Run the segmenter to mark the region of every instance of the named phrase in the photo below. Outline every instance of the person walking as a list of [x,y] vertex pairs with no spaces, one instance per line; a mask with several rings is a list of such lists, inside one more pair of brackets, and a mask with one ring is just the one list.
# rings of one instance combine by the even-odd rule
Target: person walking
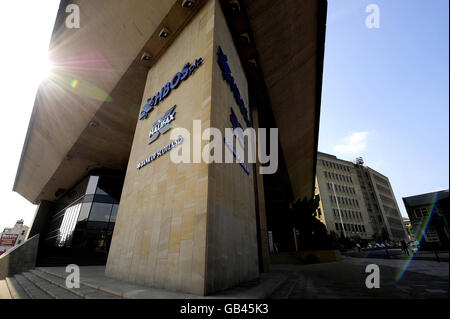
[[409,256],[409,251],[406,243],[403,239],[401,242],[402,251]]

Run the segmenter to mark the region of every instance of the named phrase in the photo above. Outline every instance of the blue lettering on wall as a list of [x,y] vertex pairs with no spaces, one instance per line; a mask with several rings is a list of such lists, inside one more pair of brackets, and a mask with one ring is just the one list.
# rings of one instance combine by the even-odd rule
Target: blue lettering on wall
[[249,169],[243,160],[239,155],[234,147],[227,137],[224,138],[224,139],[227,146],[236,158],[238,161],[240,165],[248,175],[250,175],[250,171]]
[[231,71],[229,66],[227,62],[227,56],[223,52],[220,46],[218,48],[218,60],[219,66],[222,71],[223,79],[228,83],[233,94],[235,100],[241,112],[248,127],[252,126],[251,125],[251,121],[249,120],[248,111],[240,94],[239,88],[237,86],[232,75],[231,76]]
[[170,82],[168,82],[162,87],[160,91],[156,93],[153,97],[149,98],[144,106],[142,107],[139,119],[140,120],[146,119],[151,111],[170,94],[171,90],[175,89],[179,86],[181,82],[187,79],[203,62],[202,58],[200,58],[195,60],[194,64],[191,65],[189,62],[184,65],[181,72],[177,72],[173,77]]
[[237,118],[233,110],[233,108],[229,108],[231,109],[230,118],[231,124],[232,122],[233,129],[240,128],[242,129],[242,127]]

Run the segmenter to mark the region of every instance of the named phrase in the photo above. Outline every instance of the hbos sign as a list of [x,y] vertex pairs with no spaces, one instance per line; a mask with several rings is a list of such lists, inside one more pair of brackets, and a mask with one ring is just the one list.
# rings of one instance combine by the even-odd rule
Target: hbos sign
[[173,76],[172,80],[168,82],[163,86],[159,92],[158,92],[152,97],[148,99],[146,104],[142,108],[139,118],[141,120],[148,118],[148,115],[153,109],[155,107],[170,94],[171,90],[175,89],[179,86],[181,82],[187,79],[203,62],[202,58],[200,58],[195,60],[194,64],[186,63],[180,72],[178,72]]

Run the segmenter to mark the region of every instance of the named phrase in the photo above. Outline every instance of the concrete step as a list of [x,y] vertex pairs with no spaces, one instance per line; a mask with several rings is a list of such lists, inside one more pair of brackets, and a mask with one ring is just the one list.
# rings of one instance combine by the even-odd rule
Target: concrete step
[[80,283],[80,288],[66,288],[66,279],[62,276],[58,276],[38,268],[29,271],[34,275],[38,277],[39,279],[44,280],[54,285],[66,290],[71,293],[76,295],[79,297],[89,299],[120,299],[120,297],[92,287],[82,283]]
[[16,280],[29,296],[32,299],[53,299],[53,297],[44,291],[37,285],[22,274],[18,274],[14,276]]
[[83,298],[74,293],[69,289],[63,288],[48,281],[38,276],[30,271],[31,272],[26,272],[22,273],[26,278],[32,282],[38,287],[53,298],[58,299],[79,299]]
[[30,297],[20,284],[17,281],[14,277],[7,277],[5,280],[7,284],[12,298],[15,299],[31,299]]
[[0,299],[12,299],[12,297],[10,293],[9,289],[7,285],[6,280],[0,280]]

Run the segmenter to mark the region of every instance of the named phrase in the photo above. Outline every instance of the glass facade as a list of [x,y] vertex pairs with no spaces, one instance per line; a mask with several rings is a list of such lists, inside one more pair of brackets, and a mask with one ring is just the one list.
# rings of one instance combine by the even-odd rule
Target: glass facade
[[122,177],[111,175],[90,175],[57,200],[55,211],[48,222],[47,227],[42,237],[43,241],[40,248],[40,259],[45,261],[46,257],[52,254],[59,256],[67,262],[71,257],[74,263],[79,259],[83,259],[85,264],[100,264],[106,261],[116,220],[123,181]]

